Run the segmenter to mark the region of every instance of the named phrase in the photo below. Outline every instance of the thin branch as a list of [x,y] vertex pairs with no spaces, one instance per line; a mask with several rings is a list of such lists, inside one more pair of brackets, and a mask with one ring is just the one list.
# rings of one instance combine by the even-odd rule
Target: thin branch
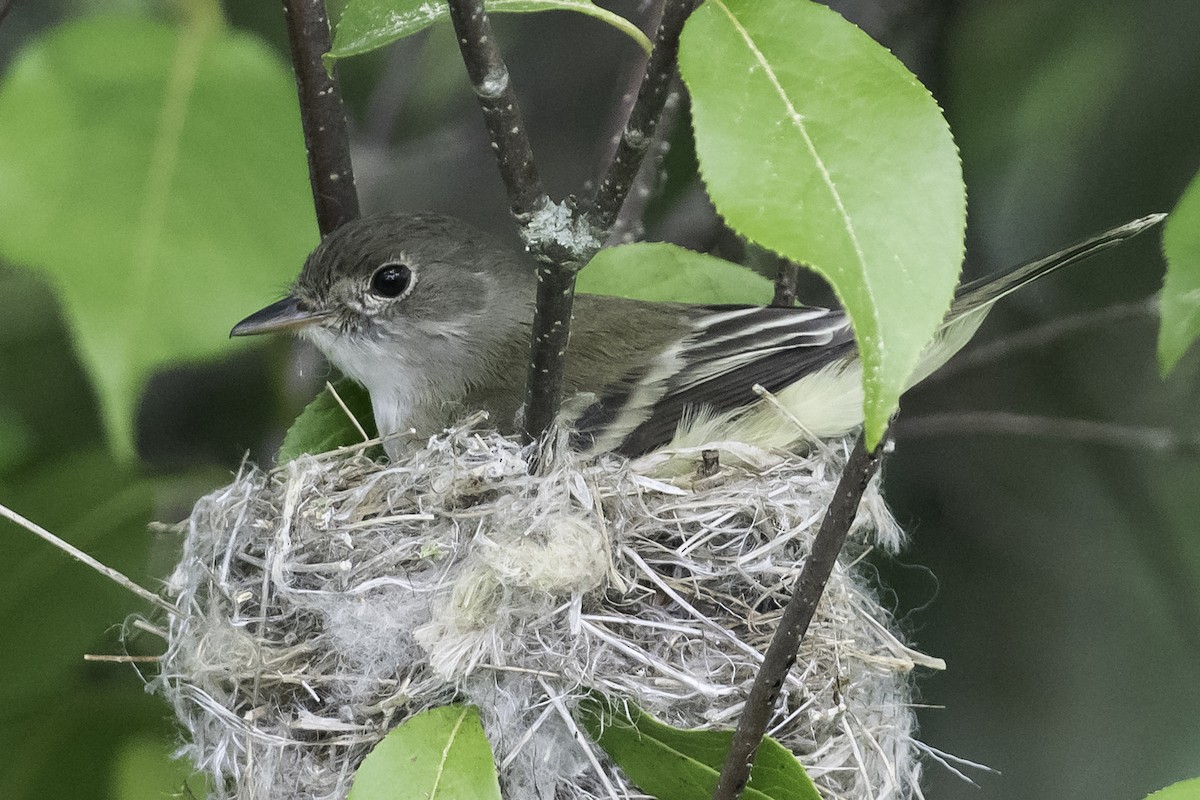
[[1003,435],[1023,436],[1143,450],[1161,453],[1176,453],[1193,456],[1200,455],[1200,435],[1186,436],[1169,429],[1122,425],[1090,420],[1031,415],[999,411],[931,413],[902,419],[896,426],[896,438],[912,439],[959,435]]
[[103,564],[93,557],[5,506],[0,505],[0,517],[7,519],[30,532],[146,601],[159,607],[173,615],[178,615],[180,611],[166,600],[135,582],[120,572]]
[[302,123],[308,156],[310,177],[319,229],[323,237],[359,215],[359,204],[350,156],[348,127],[335,69],[326,70],[322,57],[331,48],[331,37],[324,0],[283,0],[289,42],[296,79]]
[[369,441],[373,438],[366,431],[355,415],[350,409],[337,391],[332,382],[326,380],[325,388],[331,395],[339,407],[352,424],[361,437],[364,443]]
[[685,22],[698,3],[694,0],[665,0],[662,16],[657,29],[654,48],[648,61],[637,99],[625,124],[620,142],[592,201],[586,209],[587,217],[598,230],[607,232],[614,224],[651,143],[676,70],[680,35]]
[[665,179],[664,162],[669,150],[669,137],[678,115],[683,107],[684,90],[677,76],[673,81],[663,108],[651,147],[639,171],[632,184],[628,195],[606,239],[607,244],[627,243],[641,240],[645,232],[645,218],[646,212],[656,192]]
[[855,516],[863,494],[881,459],[883,442],[869,453],[866,449],[864,436],[860,434],[847,462],[813,543],[812,551],[805,563],[756,677],[732,740],[712,800],[736,800],[745,787],[757,749],[766,731],[781,687],[796,658],[798,646],[809,625]]
[[507,67],[502,57],[482,0],[449,0],[450,14],[466,69],[482,110],[502,179],[508,192],[512,214],[523,227],[528,224],[532,215],[548,206],[550,202],[539,176],[525,125]]
[[[609,135],[599,143],[596,167],[598,181],[611,162],[624,132],[625,125],[629,118],[645,75],[646,66],[653,48],[650,38],[655,35],[663,15],[663,2],[641,4],[645,9],[644,18],[637,23],[636,28],[645,35],[649,47],[629,59],[627,64],[623,65],[621,79],[625,87],[619,100],[606,121]],[[590,183],[585,187],[588,194],[594,193],[595,187]]]
[[1040,348],[1079,332],[1102,326],[1108,326],[1140,318],[1152,318],[1158,314],[1158,296],[1154,295],[1140,301],[1118,304],[1054,319],[1020,332],[1002,337],[974,347],[958,355],[919,386],[926,386],[962,372],[1002,360],[1023,350]]
[[778,261],[777,271],[774,282],[774,293],[771,306],[789,308],[793,307],[797,298],[797,284],[800,268],[797,264],[781,257]]
[[116,663],[128,664],[149,663],[158,663],[164,660],[164,656],[143,656],[121,655],[91,654],[84,654],[83,660],[89,662]]

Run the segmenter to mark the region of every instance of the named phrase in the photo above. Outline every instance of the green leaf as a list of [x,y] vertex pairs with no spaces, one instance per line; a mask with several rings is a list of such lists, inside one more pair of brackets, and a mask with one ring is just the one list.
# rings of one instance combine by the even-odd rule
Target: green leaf
[[375,747],[358,768],[347,800],[501,800],[499,783],[491,749],[483,730],[478,711],[474,706],[447,706],[426,711],[411,717],[393,730]]
[[691,93],[696,146],[701,172],[716,208],[734,230],[794,261],[807,264],[829,280],[851,317],[863,357],[866,431],[870,445],[878,441],[926,345],[948,310],[963,257],[965,197],[958,155],[947,124],[927,90],[891,54],[835,12],[806,0],[708,0],[690,17],[681,39],[680,69]]
[[[332,48],[326,57],[328,61],[369,52],[416,33],[450,16],[446,2],[429,2],[425,0],[349,0],[337,24]],[[574,11],[601,20],[629,36],[648,54],[653,45],[640,29],[626,19],[587,0],[489,0],[487,7],[488,13],[526,13],[548,11]]]
[[621,296],[648,301],[668,301],[707,304],[735,303],[764,305],[770,302],[773,292],[773,282],[748,269],[721,259],[665,243],[637,243],[602,249],[580,273],[576,287],[581,293]]
[[1175,783],[1149,795],[1146,800],[1200,800],[1200,778],[1194,778]]
[[1169,374],[1192,344],[1200,337],[1200,174],[1193,179],[1166,222],[1163,237],[1163,249],[1168,265],[1164,286],[1160,298],[1160,328],[1158,342],[1158,357],[1160,370],[1164,377]]
[[178,360],[210,358],[229,351],[229,324],[279,291],[295,273],[316,237],[291,74],[257,39],[201,22],[181,29],[130,18],[101,18],[63,25],[25,48],[11,65],[0,90],[0,256],[46,272],[60,293],[76,347],[97,390],[109,443],[122,459],[133,457],[133,411],[149,374]]
[[[277,463],[284,464],[303,454],[318,454],[363,441],[361,433],[327,387],[311,402],[306,406],[287,432],[277,457]],[[362,386],[347,378],[342,378],[331,386],[370,437],[377,436],[369,394]]]
[[[631,704],[619,704],[602,697],[592,696],[579,703],[578,716],[591,736],[642,791],[660,800],[690,800],[711,797],[733,735],[732,731],[685,731],[659,722]],[[775,740],[767,737],[760,744],[743,797],[749,800],[820,800],[820,794],[794,755]]]

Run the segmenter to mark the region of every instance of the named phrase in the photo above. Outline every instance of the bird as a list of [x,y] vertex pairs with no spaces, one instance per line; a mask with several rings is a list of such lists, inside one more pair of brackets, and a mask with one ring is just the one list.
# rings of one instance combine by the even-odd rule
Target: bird
[[[391,212],[360,217],[329,233],[311,253],[287,296],[240,321],[230,336],[291,332],[313,343],[335,367],[369,391],[376,423],[393,456],[405,438],[418,441],[445,428],[464,412],[483,409],[503,434],[519,431],[532,330],[536,275],[529,257],[462,221],[440,214]],[[732,440],[768,448],[790,448],[848,434],[863,423],[862,367],[849,316],[837,308],[691,305],[579,293],[575,300],[563,378],[564,402],[560,419],[570,426],[573,446],[584,453],[613,452],[632,457],[660,449]],[[941,327],[924,350],[908,388],[929,376],[967,343],[997,300],[1034,280],[1130,238],[1157,224],[1165,215],[1155,214],[1131,221],[1048,256],[959,286]]]

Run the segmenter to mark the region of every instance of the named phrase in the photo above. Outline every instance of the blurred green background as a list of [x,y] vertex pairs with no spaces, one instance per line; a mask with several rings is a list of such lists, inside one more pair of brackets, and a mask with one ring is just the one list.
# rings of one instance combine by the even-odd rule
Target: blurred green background
[[[965,769],[975,787],[930,762],[928,798],[1136,798],[1200,770],[1200,356],[1193,351],[1165,383],[1157,377],[1154,355],[1155,315],[1145,300],[1160,286],[1162,266],[1154,237],[1146,237],[1004,301],[965,358],[905,397],[896,451],[884,466],[889,498],[913,540],[901,557],[877,565],[898,614],[918,646],[948,661],[946,673],[919,676],[921,735],[931,746],[996,770]],[[147,520],[179,520],[199,494],[222,483],[245,455],[268,461],[287,423],[329,373],[314,355],[281,342],[249,349],[223,340],[228,327],[284,286],[315,237],[305,189],[279,6],[273,1],[228,0],[227,25],[265,41],[272,67],[251,89],[279,99],[247,111],[256,129],[292,131],[277,147],[296,169],[265,183],[248,166],[205,189],[227,205],[218,223],[245,238],[288,242],[224,266],[234,287],[194,311],[203,361],[153,372],[133,414],[137,458],[118,460],[106,444],[104,411],[80,360],[98,357],[72,340],[63,311],[64,293],[19,257],[0,264],[0,500],[151,587],[170,570],[171,540],[145,531]],[[1045,253],[1125,219],[1171,208],[1200,163],[1200,5],[1191,0],[882,0],[831,4],[883,41],[920,75],[945,109],[962,151],[970,205],[967,271],[972,276]],[[158,639],[120,626],[137,601],[6,522],[0,525],[0,799],[143,799],[181,793],[185,771],[165,758],[176,737],[167,711],[129,665],[83,662],[82,653],[157,653]],[[503,191],[448,29],[439,28],[341,66],[352,119],[355,164],[365,209],[420,208],[451,212],[512,238]],[[591,20],[558,14],[497,21],[551,193],[577,193],[604,161],[617,107],[633,76],[634,45]],[[722,229],[696,181],[683,114],[674,129],[664,190],[650,203],[645,236],[757,261]],[[23,49],[64,23],[115,11],[172,25],[199,5],[129,0],[19,0],[0,26],[0,81],[10,81]],[[43,236],[69,231],[78,274],[104,275],[113,247],[87,223],[110,212],[79,179],[45,183],[64,199]],[[200,305],[213,275],[184,272],[156,291]],[[0,205],[24,204],[16,167],[0,161]],[[230,260],[216,237],[179,245]],[[0,219],[0,240],[30,239],[9,217]],[[0,121],[11,132],[32,106],[10,106]],[[52,148],[41,154],[51,165],[89,156]],[[112,42],[113,53],[138,56],[138,42]],[[615,8],[641,20],[647,9],[629,3]],[[824,300],[814,280],[806,300]]]

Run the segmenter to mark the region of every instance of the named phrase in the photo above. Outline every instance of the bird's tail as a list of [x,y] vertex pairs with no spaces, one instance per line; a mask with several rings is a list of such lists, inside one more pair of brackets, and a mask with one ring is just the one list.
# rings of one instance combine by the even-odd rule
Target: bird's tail
[[1158,223],[1164,218],[1165,214],[1153,214],[1124,224],[1049,256],[1014,268],[1000,275],[989,275],[961,286],[940,329],[923,353],[907,386],[913,386],[938,369],[968,342],[980,326],[994,302],[1030,282],[1059,268],[1075,262],[1139,234]]
[[1016,267],[1001,275],[991,275],[963,284],[957,292],[947,317],[948,321],[961,316],[973,310],[990,305],[999,299],[1029,283],[1057,269],[1085,258],[1135,236],[1161,222],[1167,215],[1159,213],[1140,218],[1111,229],[1044,258]]

